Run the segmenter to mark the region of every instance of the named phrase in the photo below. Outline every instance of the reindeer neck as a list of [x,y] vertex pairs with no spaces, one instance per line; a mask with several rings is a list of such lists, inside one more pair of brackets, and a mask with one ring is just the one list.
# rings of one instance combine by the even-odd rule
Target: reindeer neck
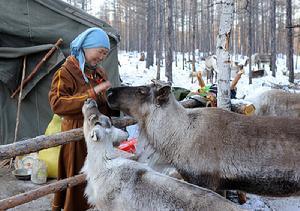
[[110,139],[106,140],[101,143],[98,143],[88,144],[87,148],[88,152],[87,157],[88,157],[87,161],[91,163],[91,165],[96,166],[100,168],[106,166],[111,159],[115,157],[114,154],[115,154],[114,151],[113,146],[110,140]]
[[169,101],[167,104],[157,108],[153,110],[151,114],[148,117],[143,123],[144,131],[142,128],[143,135],[150,143],[152,145],[156,146],[158,141],[160,146],[168,144],[170,137],[174,137],[173,142],[180,141],[173,136],[176,135],[171,131],[176,131],[181,124],[186,124],[188,117],[186,109],[177,101],[173,95],[171,95]]

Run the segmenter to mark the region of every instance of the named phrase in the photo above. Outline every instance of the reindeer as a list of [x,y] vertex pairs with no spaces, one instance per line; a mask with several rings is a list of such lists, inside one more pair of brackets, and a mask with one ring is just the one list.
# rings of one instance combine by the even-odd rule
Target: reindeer
[[153,148],[154,152],[176,168],[186,181],[191,183],[214,190],[239,190],[251,193],[270,196],[279,196],[300,195],[300,119],[272,117],[246,116],[235,113],[218,108],[206,108],[186,109],[182,107],[171,92],[171,88],[169,84],[154,80],[150,85],[131,87],[120,87],[111,89],[107,99],[112,109],[119,109],[135,118],[138,122],[140,129],[140,139]]
[[217,69],[217,59],[216,55],[212,55],[205,58],[205,70],[207,78],[207,84],[209,79],[210,83],[213,83],[214,81],[214,75],[215,77],[215,81],[217,80],[217,76],[218,72]]
[[209,190],[192,185],[155,172],[150,168],[140,163],[116,156],[114,150],[112,142],[125,138],[127,134],[123,131],[112,126],[109,118],[99,113],[95,100],[88,99],[85,103],[82,110],[84,117],[84,134],[88,152],[84,166],[82,170],[87,176],[87,186],[85,192],[89,203],[95,206],[100,210],[210,210],[241,210],[238,206]]
[[289,117],[300,118],[300,93],[291,93],[276,89],[271,89],[273,90],[268,90],[262,93],[257,96],[250,96],[245,99],[246,100],[253,103],[256,109],[254,114],[261,116],[274,116]]

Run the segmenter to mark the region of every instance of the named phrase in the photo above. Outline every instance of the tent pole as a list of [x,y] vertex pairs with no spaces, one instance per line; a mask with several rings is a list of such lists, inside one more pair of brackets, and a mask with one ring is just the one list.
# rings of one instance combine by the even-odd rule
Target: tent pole
[[24,81],[23,85],[21,84],[14,92],[11,96],[11,98],[15,98],[14,97],[20,90],[24,86],[30,81],[37,72],[39,69],[44,63],[53,53],[59,46],[63,41],[60,37],[59,39],[55,44],[41,60],[35,67],[32,71],[26,78]]
[[[13,143],[15,143],[17,139],[19,123],[20,112],[22,96],[23,85],[25,76],[26,66],[26,62],[27,58],[28,57],[24,56],[23,63],[22,73],[21,86],[19,95],[18,100],[17,110],[16,123],[15,130],[14,139]],[[10,168],[12,167],[13,158],[11,158],[10,161],[9,169]]]

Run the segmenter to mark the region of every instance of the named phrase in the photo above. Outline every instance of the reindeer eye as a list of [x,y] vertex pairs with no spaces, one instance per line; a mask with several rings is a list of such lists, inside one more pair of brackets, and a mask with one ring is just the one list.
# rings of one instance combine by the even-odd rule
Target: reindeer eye
[[142,89],[138,89],[138,94],[145,95],[147,94],[146,90]]
[[93,114],[89,116],[88,120],[90,121],[94,120],[97,116],[96,114]]

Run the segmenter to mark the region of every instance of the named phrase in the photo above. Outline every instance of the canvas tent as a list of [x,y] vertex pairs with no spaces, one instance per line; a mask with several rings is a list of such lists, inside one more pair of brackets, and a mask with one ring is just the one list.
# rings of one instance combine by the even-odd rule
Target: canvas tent
[[0,144],[8,144],[13,142],[16,119],[17,103],[18,96],[11,99],[11,95],[21,82],[22,70],[24,56],[26,56],[26,76],[28,76],[36,65],[59,38],[63,38],[63,43],[43,65],[38,72],[33,78],[24,88],[22,96],[21,110],[18,140],[35,137],[44,133],[45,129],[53,114],[48,103],[48,94],[54,72],[69,54],[69,44],[78,34],[87,28],[96,26],[102,28],[108,33],[111,44],[111,50],[108,57],[102,65],[108,72],[108,77],[114,87],[120,85],[120,81],[118,68],[117,47],[119,40],[119,35],[116,30],[106,23],[66,3],[59,0],[14,0],[10,1],[0,1]]

